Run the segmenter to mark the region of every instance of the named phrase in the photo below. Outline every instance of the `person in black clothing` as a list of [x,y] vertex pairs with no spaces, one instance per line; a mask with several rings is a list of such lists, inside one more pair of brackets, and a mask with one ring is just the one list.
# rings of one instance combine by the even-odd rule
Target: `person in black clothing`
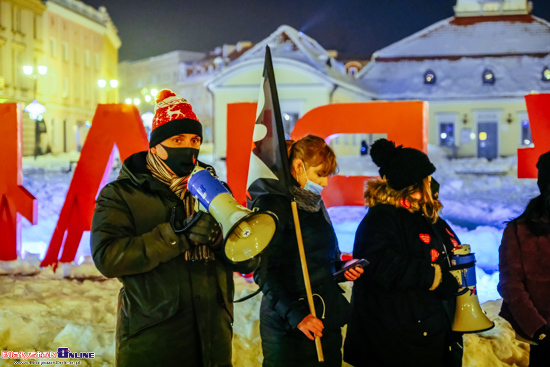
[[[325,361],[322,366],[341,366],[342,327],[348,320],[349,304],[332,274],[343,267],[336,236],[320,193],[323,187],[327,185],[328,177],[336,171],[336,158],[331,148],[319,137],[309,135],[295,142],[287,141],[293,186],[291,192],[297,203],[300,223],[317,318],[311,314],[308,306],[290,200],[284,196],[272,194],[259,196],[252,206],[275,213],[279,219],[279,226],[253,277],[263,292],[260,314],[260,327],[264,366],[319,366],[313,335],[320,336]],[[356,266],[344,274],[347,280],[357,279],[364,270]]]
[[532,342],[530,349],[529,367],[545,367],[550,366],[550,288],[550,271],[548,265],[550,261],[550,151],[540,156],[537,163],[538,175],[537,183],[541,194],[531,200],[522,214],[517,218],[509,222],[504,231],[499,252],[499,261],[500,279],[498,290],[503,299],[500,316],[509,321],[518,335]]
[[344,348],[344,360],[354,366],[392,366],[444,367],[461,365],[461,336],[453,333],[451,327],[454,316],[457,281],[449,271],[451,250],[460,244],[457,236],[438,214],[442,206],[438,199],[438,184],[430,175],[436,170],[425,153],[412,148],[396,147],[394,143],[381,138],[372,145],[370,155],[379,168],[381,178],[368,181],[364,195],[368,211],[357,229],[353,253],[353,258],[366,258],[370,263],[362,277],[355,282],[352,291],[352,315],[348,326]]
[[215,173],[213,168],[197,160],[202,138],[202,127],[188,102],[169,90],[162,90],[157,97],[149,150],[137,153],[126,159],[118,178],[104,187],[98,196],[91,226],[91,250],[96,267],[107,277],[117,277],[123,284],[118,300],[118,315],[116,335],[116,365],[120,367],[158,366],[227,367],[232,366],[233,270],[247,273],[253,270],[247,263],[237,270],[225,260],[221,250],[222,236],[221,228],[210,214],[205,213],[192,225],[184,226],[195,214],[194,199],[187,189],[188,178],[196,164]]

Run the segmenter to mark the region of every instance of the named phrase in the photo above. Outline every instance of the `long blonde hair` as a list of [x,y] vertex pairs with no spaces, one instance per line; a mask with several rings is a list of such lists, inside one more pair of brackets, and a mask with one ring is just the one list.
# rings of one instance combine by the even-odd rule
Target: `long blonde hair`
[[[413,213],[422,210],[423,214],[434,224],[439,217],[439,213],[442,208],[442,204],[438,199],[438,195],[432,196],[430,180],[427,176],[421,183],[410,186],[400,190],[396,190],[390,187],[386,179],[375,179],[367,181],[364,194],[365,206],[370,207],[380,204],[388,204],[397,207],[402,207]],[[413,198],[413,194],[421,192],[421,198],[417,199]]]

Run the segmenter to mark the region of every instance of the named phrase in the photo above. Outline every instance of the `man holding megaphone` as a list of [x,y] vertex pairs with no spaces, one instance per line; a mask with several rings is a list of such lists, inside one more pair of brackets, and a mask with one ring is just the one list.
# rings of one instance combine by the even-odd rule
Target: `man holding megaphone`
[[91,229],[91,244],[94,261],[101,273],[108,277],[117,277],[123,284],[119,297],[117,329],[117,366],[231,366],[233,306],[233,271],[247,273],[253,271],[251,261],[229,262],[222,252],[223,234],[219,223],[207,211],[196,216],[197,205],[187,186],[191,173],[198,165],[215,175],[214,169],[197,160],[202,139],[202,126],[188,102],[171,91],[162,90],[157,97],[149,150],[137,153],[126,159],[117,180],[106,185],[98,196]]

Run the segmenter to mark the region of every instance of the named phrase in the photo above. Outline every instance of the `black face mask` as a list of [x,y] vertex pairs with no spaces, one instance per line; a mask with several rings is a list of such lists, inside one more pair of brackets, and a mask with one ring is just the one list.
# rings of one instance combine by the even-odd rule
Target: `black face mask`
[[182,177],[189,175],[196,165],[199,152],[199,149],[186,147],[184,148],[175,148],[167,147],[161,144],[160,145],[164,148],[168,154],[167,158],[163,160],[164,162],[177,176]]
[[439,182],[433,177],[432,177],[430,185],[431,193],[432,191],[432,196],[434,199],[438,199],[440,186]]

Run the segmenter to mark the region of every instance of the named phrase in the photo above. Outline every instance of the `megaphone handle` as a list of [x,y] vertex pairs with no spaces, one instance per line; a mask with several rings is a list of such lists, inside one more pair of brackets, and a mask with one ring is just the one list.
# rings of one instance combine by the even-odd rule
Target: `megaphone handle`
[[181,233],[186,231],[198,221],[204,212],[203,211],[199,211],[187,224],[182,227],[184,228],[178,229],[176,228],[175,223],[176,207],[173,207],[171,215],[170,222],[175,233]]

